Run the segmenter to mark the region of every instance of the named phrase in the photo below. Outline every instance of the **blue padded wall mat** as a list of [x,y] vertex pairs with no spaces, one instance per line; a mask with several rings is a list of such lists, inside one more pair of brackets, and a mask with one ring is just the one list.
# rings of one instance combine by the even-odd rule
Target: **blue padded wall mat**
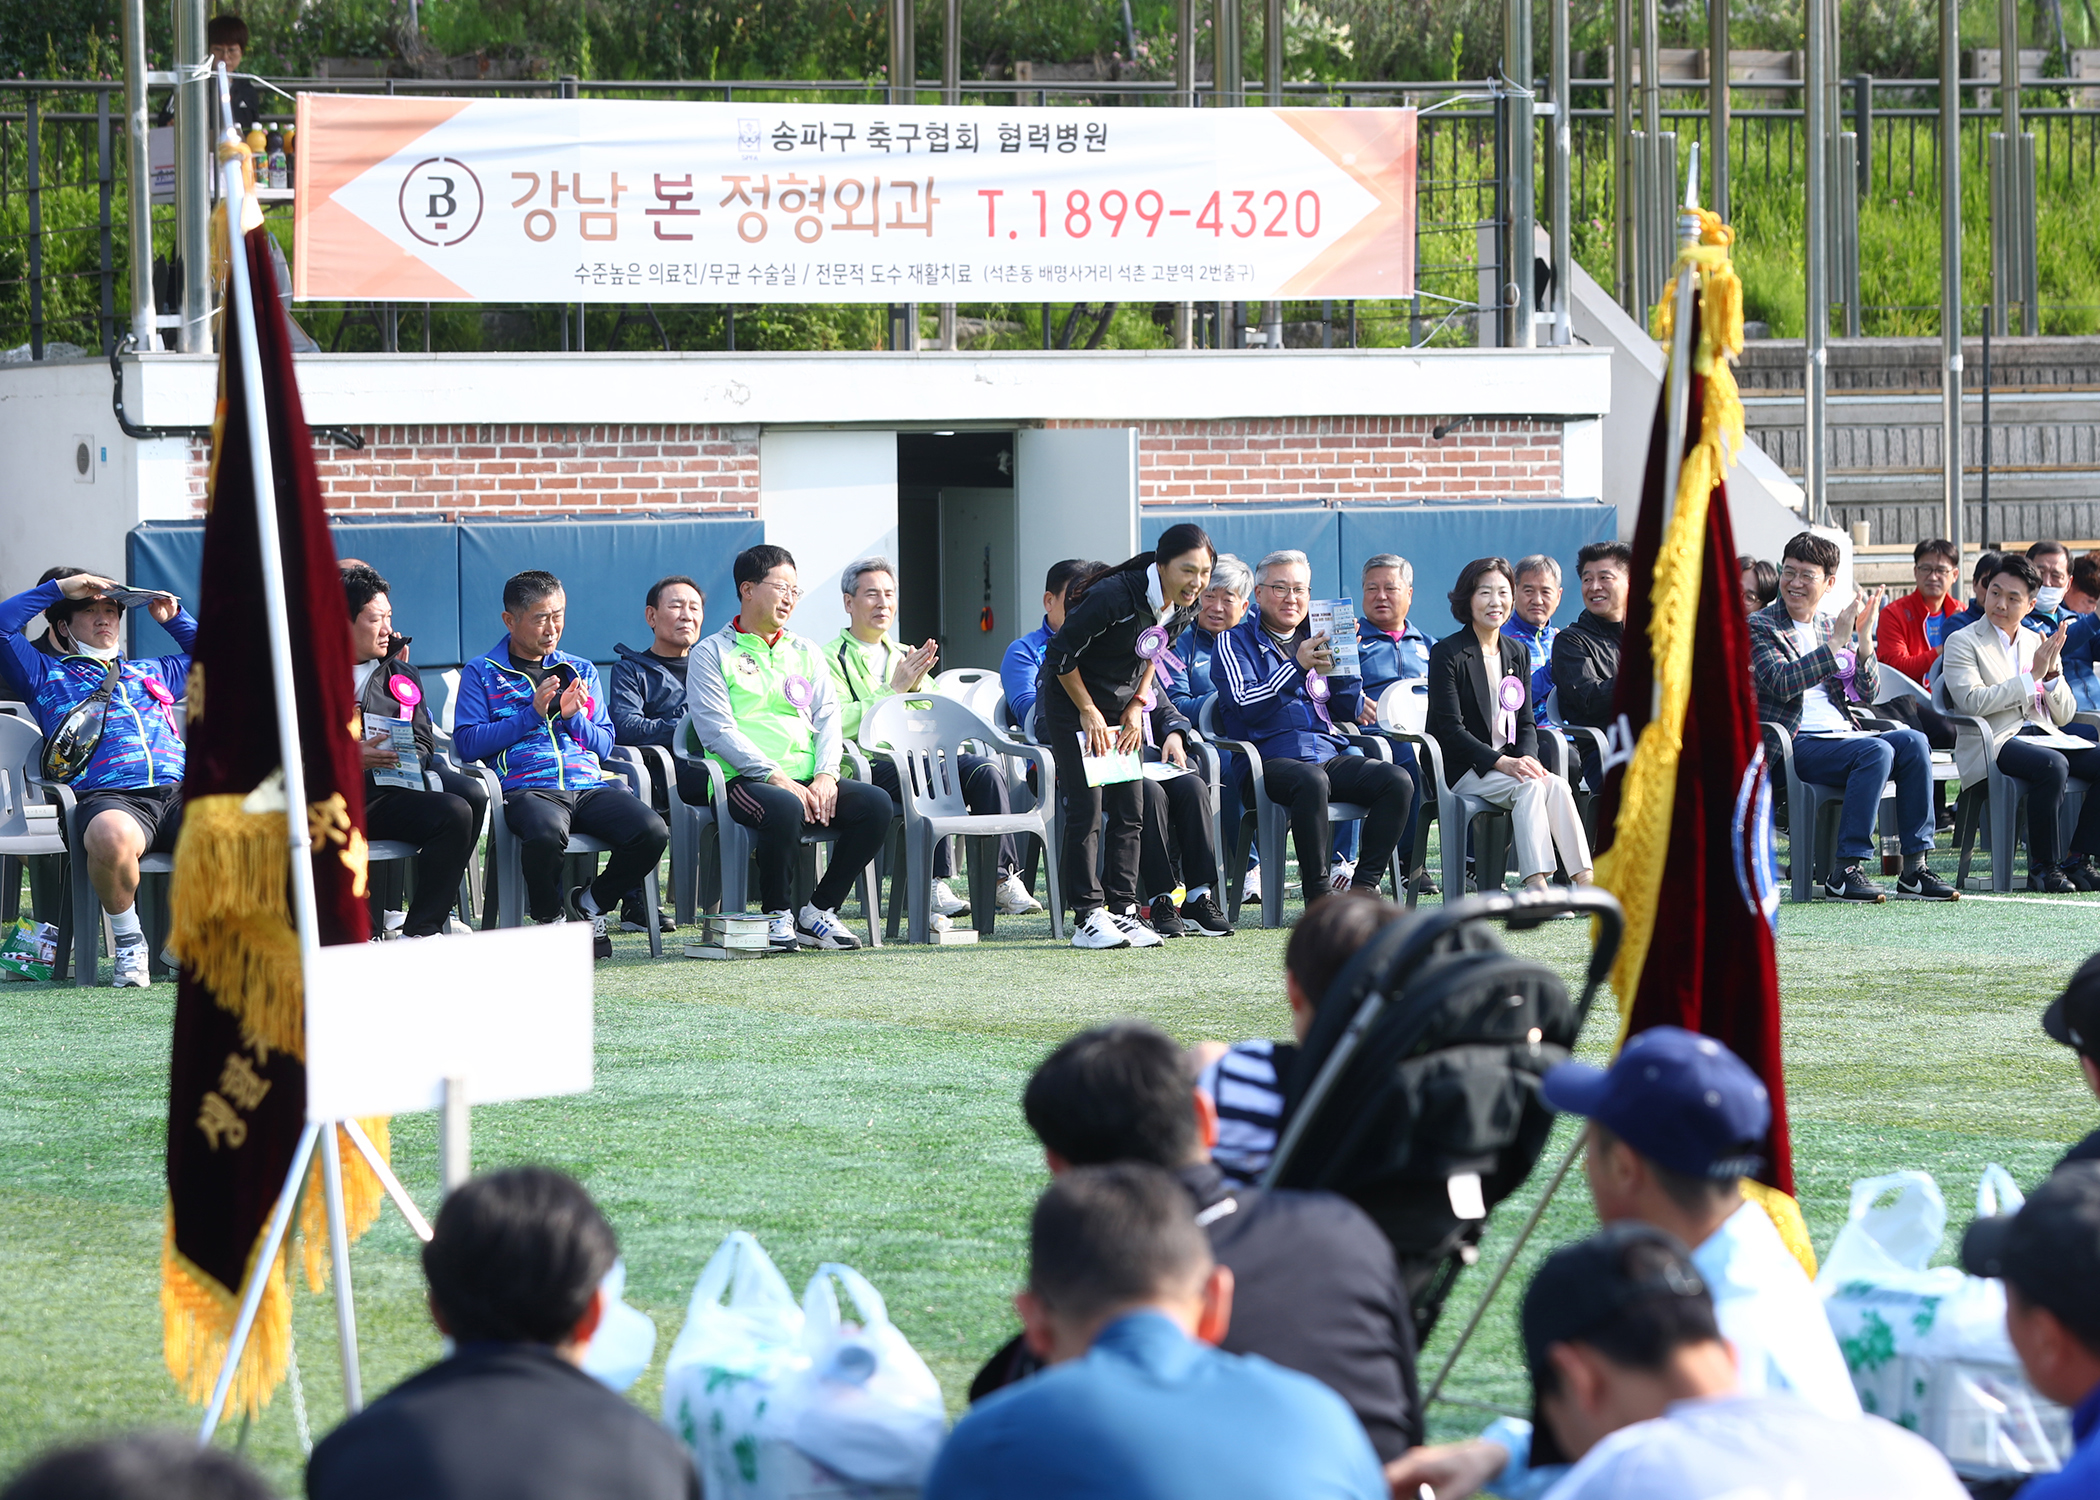
[[[419,663],[452,664],[461,660],[457,526],[447,522],[348,519],[330,521],[338,556],[358,557],[378,570],[391,583],[397,630],[415,638],[410,657]],[[202,522],[147,522],[134,529],[127,538],[127,581],[143,586],[166,588],[192,601],[201,575]],[[174,642],[142,609],[131,613],[132,640],[129,649],[137,655],[160,655],[175,651]]]
[[755,517],[732,515],[493,521],[459,526],[459,630],[465,652],[479,655],[502,635],[501,594],[505,581],[518,572],[541,568],[562,578],[567,596],[567,617],[562,649],[600,663],[612,661],[616,641],[641,650],[649,640],[642,604],[649,585],[669,573],[695,577],[707,599],[705,630],[710,633],[729,621],[736,608],[730,569],[738,552],[764,540],[763,523]]
[[1344,590],[1337,516],[1342,513],[1327,507],[1279,507],[1221,506],[1201,507],[1145,508],[1141,514],[1141,544],[1149,550],[1167,527],[1187,520],[1203,527],[1220,553],[1233,553],[1251,568],[1268,552],[1294,549],[1308,554],[1314,598],[1336,598]]
[[1413,565],[1415,594],[1410,620],[1433,640],[1456,629],[1446,598],[1464,565],[1475,558],[1499,554],[1515,564],[1523,554],[1544,553],[1560,561],[1564,594],[1553,620],[1563,626],[1573,621],[1582,608],[1575,576],[1575,556],[1583,545],[1617,536],[1617,509],[1588,501],[1573,502],[1456,507],[1394,506],[1346,507],[1340,510],[1340,553],[1352,596],[1365,558],[1383,552],[1399,554]]

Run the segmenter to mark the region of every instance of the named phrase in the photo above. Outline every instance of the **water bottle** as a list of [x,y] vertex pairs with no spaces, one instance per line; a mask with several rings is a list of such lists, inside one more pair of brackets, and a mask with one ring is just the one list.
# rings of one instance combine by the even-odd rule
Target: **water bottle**
[[272,189],[283,189],[287,187],[287,159],[281,136],[273,130],[266,138],[267,169],[264,185]]

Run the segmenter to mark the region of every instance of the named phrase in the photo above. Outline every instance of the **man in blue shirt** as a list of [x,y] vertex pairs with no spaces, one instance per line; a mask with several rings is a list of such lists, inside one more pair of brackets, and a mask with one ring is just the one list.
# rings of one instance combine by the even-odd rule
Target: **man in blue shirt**
[[925,1500],[1069,1500],[1216,1500],[1240,1496],[1298,1500],[1386,1500],[1389,1490],[1369,1439],[1343,1400],[1317,1381],[1254,1356],[1231,1356],[1211,1347],[1230,1323],[1232,1275],[1216,1264],[1180,1183],[1158,1166],[1128,1162],[1075,1169],[1058,1177],[1039,1201],[1032,1219],[1029,1286],[1015,1298],[1029,1345],[1051,1368],[980,1402],[955,1427],[924,1489]]
[[2006,1328],[2029,1381],[2041,1395],[2071,1409],[2075,1450],[2059,1472],[2034,1476],[2020,1490],[2021,1500],[2089,1500],[2100,1493],[2100,1359],[2100,1163],[2077,1161],[2060,1166],[2015,1215],[1975,1220],[1963,1239],[1961,1261],[1969,1274],[2004,1279],[2007,1301]]
[[1534,554],[1521,558],[1516,566],[1515,608],[1502,627],[1504,634],[1523,643],[1529,653],[1535,714],[1540,723],[1546,722],[1545,704],[1552,689],[1551,661],[1553,642],[1559,631],[1551,622],[1562,598],[1562,577],[1559,563],[1547,554]]
[[1000,675],[1010,717],[1015,725],[1026,730],[1035,701],[1039,667],[1049,641],[1062,626],[1065,615],[1065,596],[1073,580],[1102,565],[1075,558],[1053,563],[1046,576],[1043,600],[1044,618],[1042,625],[1012,642],[1002,657]]

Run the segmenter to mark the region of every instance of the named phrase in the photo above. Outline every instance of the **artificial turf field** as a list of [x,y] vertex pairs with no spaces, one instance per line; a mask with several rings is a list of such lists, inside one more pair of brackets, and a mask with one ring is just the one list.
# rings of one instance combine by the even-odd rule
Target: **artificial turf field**
[[[653,1413],[664,1360],[699,1268],[728,1229],[754,1231],[798,1291],[819,1260],[845,1260],[870,1276],[958,1409],[971,1372],[1015,1327],[1007,1302],[1023,1271],[1025,1216],[1046,1175],[1016,1105],[1027,1071],[1073,1030],[1118,1016],[1144,1016],[1185,1040],[1286,1034],[1279,980],[1284,933],[1247,929],[1228,942],[1181,940],[1156,951],[1084,953],[1049,942],[1047,919],[1003,921],[998,939],[975,947],[802,955],[743,965],[648,959],[644,939],[626,936],[598,972],[596,1089],[585,1097],[479,1108],[473,1118],[476,1167],[539,1161],[572,1171],[594,1191],[620,1236],[629,1269],[628,1294],[659,1326],[656,1360],[632,1396]],[[2068,1055],[2040,1034],[2039,1010],[2100,939],[2100,898],[1970,897],[1957,905],[1783,906],[1779,947],[1796,1171],[1817,1249],[1828,1249],[1854,1179],[1903,1167],[1932,1171],[1951,1202],[1950,1254],[1988,1160],[2030,1183],[2100,1116]],[[55,1440],[127,1428],[194,1424],[163,1368],[157,1299],[171,985],[129,992],[15,983],[0,995],[0,1475]],[[351,1256],[368,1399],[436,1357],[411,1234],[391,1209]],[[324,1432],[343,1412],[332,1299],[295,1293],[296,1348],[314,1430]],[[1468,1401],[1523,1405],[1523,1380],[1513,1341],[1514,1296],[1504,1294],[1446,1392]],[[289,1392],[282,1391],[246,1437],[246,1450],[284,1494],[300,1493],[301,1454]],[[437,1196],[435,1116],[394,1121],[395,1167],[428,1210]],[[1558,923],[1509,940],[1578,982],[1587,954],[1587,924]],[[1573,1132],[1564,1124],[1529,1191],[1498,1209],[1482,1249],[1493,1265]],[[1533,1253],[1582,1233],[1591,1220],[1578,1172],[1553,1202]],[[1486,1279],[1481,1270],[1462,1278],[1424,1360],[1425,1383]],[[1483,1413],[1448,1403],[1430,1412],[1435,1437],[1473,1430]],[[1607,992],[1582,1043],[1582,1056],[1604,1057],[1615,1021]]]

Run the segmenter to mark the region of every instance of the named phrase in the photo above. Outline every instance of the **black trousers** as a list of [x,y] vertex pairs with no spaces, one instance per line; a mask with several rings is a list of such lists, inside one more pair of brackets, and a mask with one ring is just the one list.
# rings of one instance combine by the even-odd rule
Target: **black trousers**
[[[1007,782],[1002,764],[992,758],[964,753],[958,757],[962,795],[969,812],[978,815],[1006,814],[1011,810]],[[888,759],[871,757],[872,782],[889,794],[896,814],[901,815],[903,803],[901,784],[896,764]],[[932,872],[934,878],[948,878],[955,873],[953,838],[944,838],[936,844]],[[1019,863],[1011,835],[1000,837],[996,867],[1002,877],[1018,870]]]
[[[2027,824],[2030,869],[2036,873],[2061,864],[2063,857],[2059,834],[2059,820],[2070,777],[2100,783],[2100,747],[2068,751],[2035,744],[2016,734],[1999,747],[1996,763],[2001,770],[2028,783]],[[2071,853],[2100,856],[2100,788],[2085,799],[2071,839]]]
[[591,897],[601,912],[614,912],[623,893],[636,886],[658,862],[669,838],[664,820],[632,794],[624,781],[577,791],[534,789],[512,792],[505,797],[505,813],[511,831],[520,841],[527,910],[535,921],[551,921],[562,911],[561,868],[567,841],[572,832],[600,839],[612,848],[604,868],[590,886]]
[[1184,884],[1191,888],[1214,886],[1218,880],[1217,855],[1208,784],[1194,773],[1162,781],[1144,781],[1144,826],[1140,844],[1140,886],[1147,902]]
[[409,789],[368,783],[366,803],[367,834],[370,839],[401,841],[416,846],[414,892],[403,926],[404,936],[425,936],[445,930],[451,907],[457,899],[460,881],[474,852],[479,823],[474,807],[460,796],[447,792]]
[[[793,868],[806,823],[802,800],[786,789],[756,778],[739,776],[730,781],[726,795],[733,820],[753,831],[759,875],[761,909],[769,913],[791,909]],[[811,904],[822,910],[836,912],[864,868],[881,852],[895,811],[889,795],[873,783],[841,778],[831,826],[838,832],[828,867],[811,896]]]
[[1123,912],[1137,905],[1141,839],[1144,823],[1143,780],[1092,787],[1086,785],[1081,745],[1076,732],[1046,726],[1042,730],[1052,753],[1065,822],[1060,870],[1066,902],[1081,920],[1105,903],[1112,911]]
[[1949,751],[1955,749],[1956,739],[1953,723],[1929,704],[1911,696],[1905,695],[1876,706],[1875,712],[1880,716],[1892,719],[1925,735],[1932,749]]
[[1343,753],[1322,764],[1278,758],[1264,761],[1264,778],[1269,798],[1288,807],[1304,897],[1308,905],[1327,892],[1331,836],[1327,810],[1329,801],[1355,802],[1367,807],[1354,883],[1375,890],[1384,878],[1414,801],[1414,780],[1397,764]]

